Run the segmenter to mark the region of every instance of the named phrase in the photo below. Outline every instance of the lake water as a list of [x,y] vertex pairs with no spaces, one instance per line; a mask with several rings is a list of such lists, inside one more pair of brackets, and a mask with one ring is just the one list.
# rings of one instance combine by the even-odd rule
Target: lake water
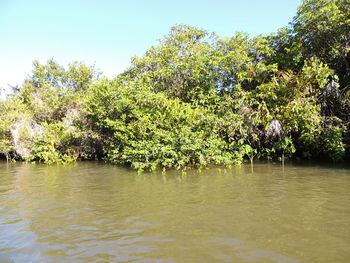
[[183,262],[285,262],[350,262],[350,169],[311,165],[307,166],[271,164],[244,165],[230,169],[214,168],[200,171],[192,170],[184,174],[178,171],[137,175],[134,171],[109,165],[90,162],[84,162],[69,166],[52,166],[0,163],[0,262]]

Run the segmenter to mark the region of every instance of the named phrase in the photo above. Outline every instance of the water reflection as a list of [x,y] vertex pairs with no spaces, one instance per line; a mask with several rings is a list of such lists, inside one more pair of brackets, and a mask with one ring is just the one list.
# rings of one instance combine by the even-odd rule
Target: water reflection
[[304,167],[287,165],[283,168],[277,164],[255,164],[253,172],[249,165],[231,169],[217,168],[200,171],[190,171],[185,175],[173,170],[166,173],[137,175],[131,170],[95,163],[81,163],[71,166],[46,166],[22,164],[8,164],[0,163],[0,261],[19,262],[297,262],[348,262],[350,258],[350,171],[346,169],[331,169],[323,167]]

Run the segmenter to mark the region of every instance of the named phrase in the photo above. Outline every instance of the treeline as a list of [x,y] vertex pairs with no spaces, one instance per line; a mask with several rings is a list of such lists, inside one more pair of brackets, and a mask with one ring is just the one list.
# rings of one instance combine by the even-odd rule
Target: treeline
[[227,165],[240,163],[245,158],[275,159],[279,158],[324,159],[338,161],[349,158],[350,144],[350,8],[348,0],[304,0],[290,25],[269,36],[252,37],[244,33],[236,33],[232,38],[221,38],[204,30],[184,25],[174,26],[158,45],[150,48],[143,57],[134,57],[129,69],[114,79],[105,78],[92,67],[75,62],[64,68],[51,59],[45,65],[35,61],[32,74],[16,90],[15,94],[0,102],[0,154],[5,158],[48,163],[67,163],[80,159],[98,159],[121,165],[127,165],[139,170],[151,170],[159,168],[179,168],[196,165],[221,164]]

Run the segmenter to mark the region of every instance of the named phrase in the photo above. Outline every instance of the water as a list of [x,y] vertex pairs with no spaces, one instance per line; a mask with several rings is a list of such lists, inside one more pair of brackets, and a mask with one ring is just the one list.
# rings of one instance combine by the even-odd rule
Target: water
[[338,169],[316,166],[296,166],[288,165],[283,168],[277,164],[255,164],[253,171],[249,165],[230,169],[216,168],[200,171],[190,171],[185,175],[175,171],[163,175],[159,173],[137,175],[134,171],[96,163],[81,163],[66,167],[0,163],[0,262],[171,262],[283,262],[287,263],[302,262],[350,262],[350,170],[345,168]]

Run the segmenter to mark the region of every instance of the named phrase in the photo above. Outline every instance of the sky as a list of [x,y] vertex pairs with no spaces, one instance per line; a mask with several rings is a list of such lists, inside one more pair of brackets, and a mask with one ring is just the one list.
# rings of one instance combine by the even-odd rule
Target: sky
[[44,64],[49,58],[53,58],[60,64],[66,66],[73,61],[81,61],[88,65],[93,65],[108,77],[113,77],[122,72],[130,65],[130,57],[135,56],[142,56],[152,45],[156,45],[158,40],[168,33],[171,26],[178,24],[186,24],[202,28],[210,32],[215,32],[221,37],[231,37],[236,31],[243,31],[252,35],[269,34],[288,24],[296,13],[300,0],[175,0],[169,1],[161,0],[0,0],[0,88],[8,89],[8,85],[20,85],[32,69],[32,62],[37,59]]

